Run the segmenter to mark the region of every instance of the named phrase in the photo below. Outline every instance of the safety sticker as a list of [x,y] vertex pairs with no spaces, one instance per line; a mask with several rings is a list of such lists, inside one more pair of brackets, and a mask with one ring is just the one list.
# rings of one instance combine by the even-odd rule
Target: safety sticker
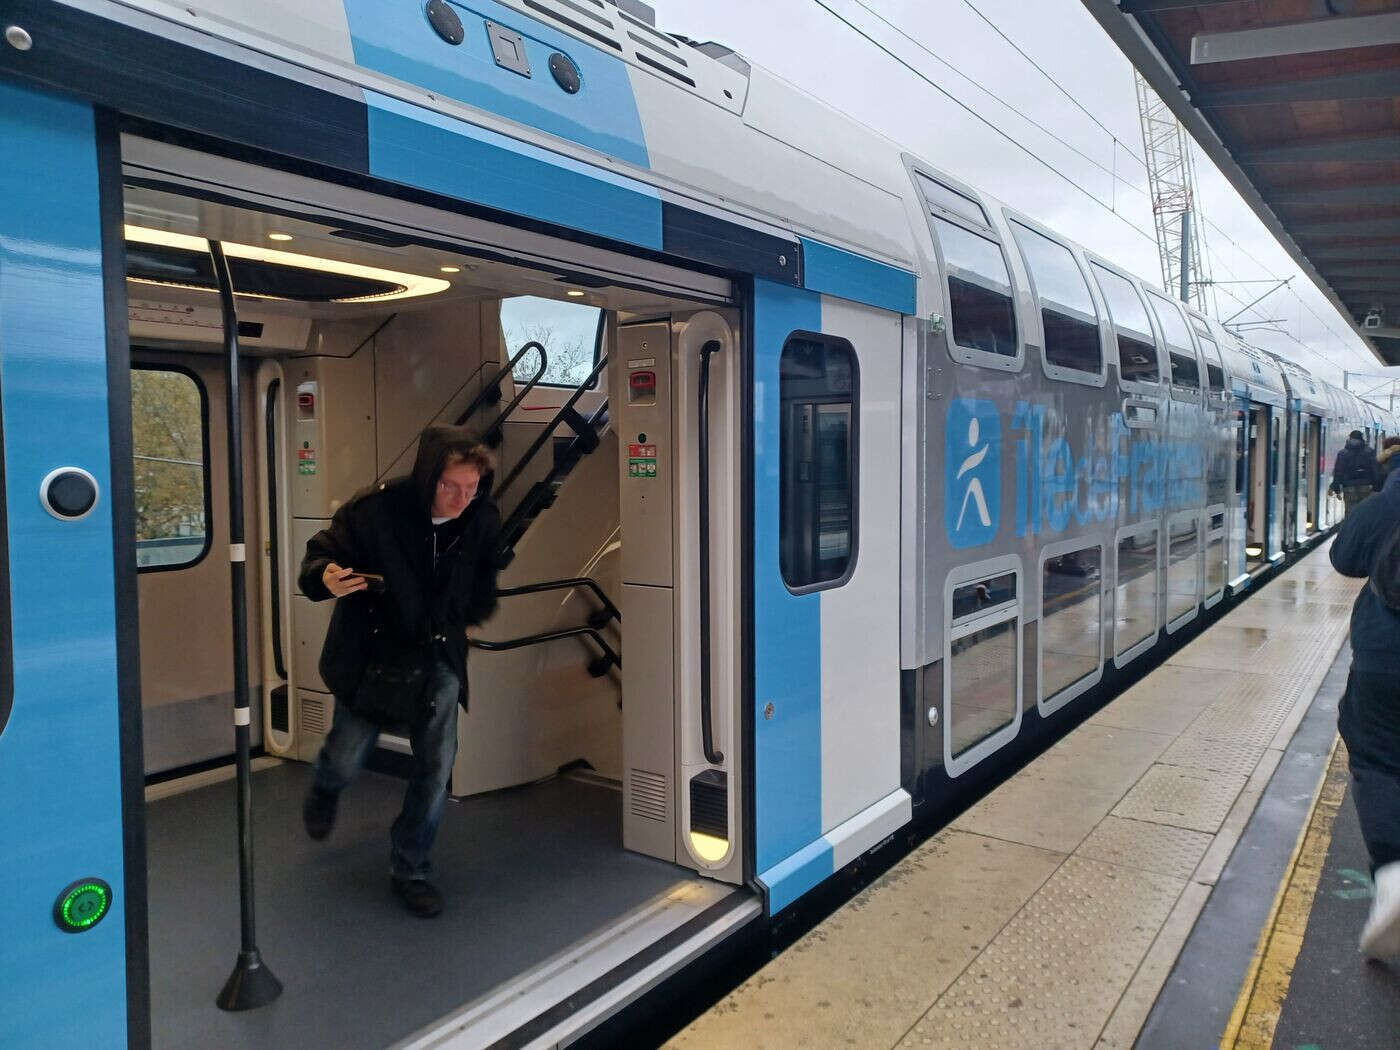
[[309,448],[297,449],[298,455],[298,475],[313,475],[317,474],[316,450]]
[[639,444],[633,443],[628,446],[629,467],[628,476],[634,478],[657,478],[657,446],[653,444]]

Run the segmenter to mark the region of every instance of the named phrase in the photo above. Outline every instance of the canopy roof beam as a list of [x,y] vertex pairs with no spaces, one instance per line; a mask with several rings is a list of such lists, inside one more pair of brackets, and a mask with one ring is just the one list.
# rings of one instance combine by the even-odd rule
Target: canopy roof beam
[[1387,45],[1400,43],[1400,11],[1378,14],[1354,16],[1337,16],[1249,29],[1195,34],[1191,42],[1191,65],[1250,60],[1299,54]]

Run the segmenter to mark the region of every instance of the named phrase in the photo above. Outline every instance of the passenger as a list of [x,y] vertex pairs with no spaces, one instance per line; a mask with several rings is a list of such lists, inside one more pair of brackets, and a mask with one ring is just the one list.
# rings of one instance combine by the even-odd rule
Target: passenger
[[329,528],[310,538],[300,572],[299,585],[311,600],[337,599],[318,667],[336,700],[333,724],[320,753],[303,812],[306,831],[313,840],[325,839],[334,825],[339,794],[362,766],[382,729],[407,731],[414,761],[400,814],[390,829],[391,888],[414,916],[433,917],[443,910],[442,894],[429,880],[429,856],[443,815],[448,781],[457,750],[457,705],[466,701],[466,629],[487,619],[496,605],[495,549],[500,515],[489,497],[493,463],[490,452],[462,428],[436,425],[422,432],[412,473],[358,494],[336,512]]
[[1366,443],[1360,430],[1352,430],[1345,445],[1336,458],[1330,490],[1341,495],[1345,504],[1345,513],[1349,516],[1356,505],[1375,491],[1379,478],[1379,470],[1374,452]]
[[1339,730],[1348,749],[1354,801],[1372,865],[1375,898],[1360,940],[1360,950],[1373,959],[1400,955],[1400,610],[1388,603],[1400,600],[1400,580],[1390,579],[1398,564],[1400,517],[1400,471],[1392,471],[1382,492],[1358,506],[1342,526],[1329,554],[1334,567],[1346,576],[1373,578],[1357,597],[1351,617],[1352,664],[1339,712]]
[[1382,449],[1378,456],[1378,464],[1380,471],[1380,480],[1377,485],[1378,492],[1383,487],[1386,479],[1400,464],[1400,436],[1393,436],[1385,438]]

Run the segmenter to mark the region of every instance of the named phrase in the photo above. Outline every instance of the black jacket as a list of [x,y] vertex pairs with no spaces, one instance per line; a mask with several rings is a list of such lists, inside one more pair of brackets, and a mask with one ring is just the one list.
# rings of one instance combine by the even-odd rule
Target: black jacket
[[[1381,547],[1394,528],[1400,525],[1400,471],[1392,471],[1383,490],[1354,507],[1343,523],[1330,550],[1331,563],[1343,575],[1360,578],[1369,577]],[[1351,642],[1353,650],[1353,666],[1357,671],[1392,674],[1400,673],[1400,614],[1388,608],[1368,584],[1357,597],[1351,617]]]
[[1344,447],[1338,454],[1334,466],[1332,486],[1335,489],[1351,485],[1368,485],[1375,486],[1379,482],[1380,472],[1374,451],[1363,441],[1349,437]]
[[500,523],[498,510],[490,498],[490,473],[481,479],[477,495],[457,520],[439,529],[437,571],[433,569],[434,530],[429,516],[433,494],[443,467],[443,455],[430,438],[421,442],[413,474],[361,492],[337,510],[329,527],[310,538],[298,579],[303,593],[316,602],[332,597],[321,578],[328,563],[385,576],[385,592],[374,596],[364,590],[337,600],[319,663],[322,678],[340,703],[354,696],[370,656],[372,634],[377,627],[391,642],[423,649],[427,659],[438,645],[462,684],[458,702],[466,706],[466,628],[484,622],[497,606],[495,553]]

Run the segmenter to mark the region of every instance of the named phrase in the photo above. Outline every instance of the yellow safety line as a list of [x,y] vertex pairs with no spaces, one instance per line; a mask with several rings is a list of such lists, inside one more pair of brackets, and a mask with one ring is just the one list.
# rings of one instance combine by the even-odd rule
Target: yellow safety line
[[1310,811],[1261,934],[1250,968],[1221,1043],[1222,1050],[1269,1050],[1288,990],[1294,966],[1299,953],[1347,780],[1346,753],[1339,740],[1334,740],[1324,774],[1315,793]]

